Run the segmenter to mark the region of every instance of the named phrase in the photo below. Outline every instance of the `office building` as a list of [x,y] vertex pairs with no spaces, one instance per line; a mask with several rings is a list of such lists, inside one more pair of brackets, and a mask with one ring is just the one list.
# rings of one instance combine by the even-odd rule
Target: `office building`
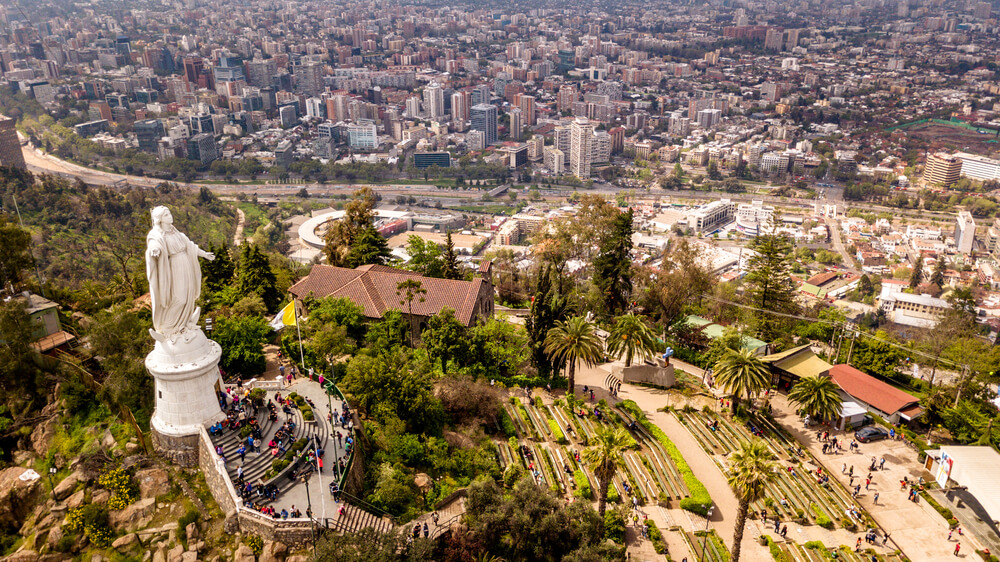
[[976,229],[974,218],[970,212],[963,210],[958,213],[954,235],[954,241],[958,252],[962,254],[968,254],[972,252]]
[[949,187],[958,181],[960,177],[962,168],[962,160],[955,156],[945,153],[939,152],[928,155],[923,175],[923,179],[925,183],[938,186]]
[[498,139],[497,129],[498,125],[497,106],[486,104],[473,105],[470,112],[471,128],[484,134],[484,139],[485,147],[496,143]]
[[285,167],[289,166],[294,161],[294,143],[290,140],[282,140],[276,147],[274,151],[275,159],[275,165]]
[[323,120],[327,118],[327,107],[326,100],[316,97],[312,97],[307,99],[306,100],[306,114],[309,119]]
[[525,123],[524,120],[524,115],[521,109],[517,108],[513,108],[509,113],[510,137],[513,140],[520,140],[522,136]]
[[546,147],[544,150],[544,165],[554,175],[562,175],[565,170],[565,155],[560,149],[553,147]]
[[523,115],[523,121],[526,126],[534,126],[536,123],[536,101],[534,96],[522,95],[521,94],[518,105]]
[[297,113],[296,108],[292,105],[284,105],[279,108],[279,117],[282,128],[289,128],[295,125],[297,121]]
[[148,119],[134,122],[134,130],[137,137],[139,150],[148,153],[156,153],[157,149],[157,143],[166,133],[165,129],[161,121],[157,119]]
[[450,153],[443,151],[438,152],[416,152],[414,155],[414,166],[419,169],[430,167],[432,165],[445,168],[450,167],[451,163],[450,157],[451,157]]
[[577,118],[570,127],[571,131],[570,164],[569,172],[582,180],[590,179],[591,172],[592,146],[594,127],[586,118]]
[[720,199],[692,211],[687,218],[687,225],[697,233],[710,234],[730,223],[733,222],[736,206],[730,199]]
[[372,123],[368,124],[351,124],[347,126],[348,143],[351,148],[364,148],[366,149],[377,148],[378,144],[376,126]]
[[0,166],[8,166],[26,169],[26,166],[20,142],[15,127],[15,121],[0,114]]
[[451,108],[452,120],[455,124],[459,124],[464,127],[464,124],[469,120],[470,112],[470,95],[466,92],[457,92],[451,95]]
[[209,133],[200,133],[187,139],[187,149],[188,159],[200,161],[203,164],[208,164],[217,159],[218,155],[215,140],[213,135]]

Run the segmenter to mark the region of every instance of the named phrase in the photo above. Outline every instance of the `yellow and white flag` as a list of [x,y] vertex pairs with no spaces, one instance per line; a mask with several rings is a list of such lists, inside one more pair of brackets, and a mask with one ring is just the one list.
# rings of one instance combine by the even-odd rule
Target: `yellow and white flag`
[[276,332],[286,326],[296,326],[296,312],[294,306],[294,301],[287,305],[275,316],[270,325]]

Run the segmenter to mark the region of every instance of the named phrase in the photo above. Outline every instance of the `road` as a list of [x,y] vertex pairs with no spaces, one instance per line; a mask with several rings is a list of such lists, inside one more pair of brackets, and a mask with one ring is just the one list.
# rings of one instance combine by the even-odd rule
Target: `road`
[[826,224],[831,236],[832,244],[835,250],[840,253],[844,261],[844,265],[852,271],[856,272],[854,265],[854,257],[848,251],[844,245],[841,235],[839,222],[829,217],[825,217]]

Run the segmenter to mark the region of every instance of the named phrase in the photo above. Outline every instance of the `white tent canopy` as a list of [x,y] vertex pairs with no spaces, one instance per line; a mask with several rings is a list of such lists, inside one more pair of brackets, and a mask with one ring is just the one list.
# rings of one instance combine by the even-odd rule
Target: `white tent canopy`
[[866,409],[855,402],[851,401],[843,401],[842,406],[841,418],[838,425],[841,430],[845,428],[847,424],[855,425],[860,423],[868,412]]

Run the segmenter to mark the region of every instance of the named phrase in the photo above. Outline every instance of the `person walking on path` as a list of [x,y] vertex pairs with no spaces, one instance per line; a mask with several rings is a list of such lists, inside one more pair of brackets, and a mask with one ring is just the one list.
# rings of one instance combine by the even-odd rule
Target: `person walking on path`
[[961,543],[960,542],[956,544],[953,555],[958,558],[961,547]]
[[882,545],[885,546],[890,537],[890,535],[891,534],[887,533],[883,536]]
[[879,494],[877,491],[874,495],[873,500],[873,502],[876,506],[878,503]]
[[955,530],[951,529],[948,534],[947,540],[950,542],[952,539],[954,531]]

